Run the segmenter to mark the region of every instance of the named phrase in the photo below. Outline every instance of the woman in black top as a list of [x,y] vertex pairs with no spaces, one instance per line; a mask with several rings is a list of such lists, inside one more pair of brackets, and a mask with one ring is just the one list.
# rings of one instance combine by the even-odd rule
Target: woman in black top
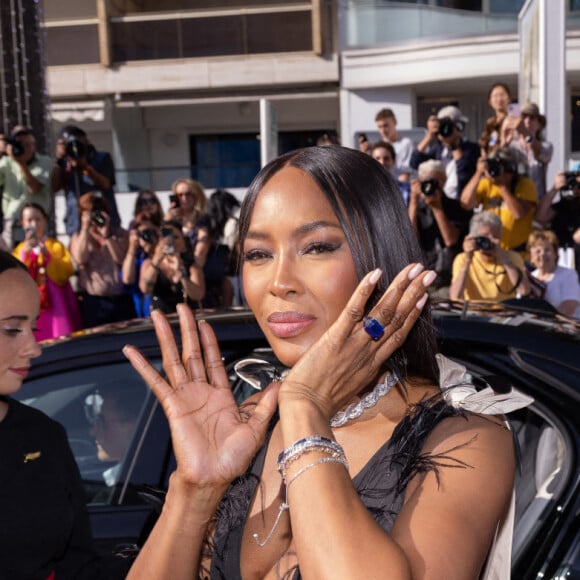
[[10,397],[20,389],[33,359],[41,354],[33,333],[39,311],[39,293],[37,287],[19,261],[6,252],[0,251],[0,523],[0,578],[14,580],[68,580],[91,579],[99,577],[99,562],[93,545],[80,476],[63,427],[39,411],[22,404]]

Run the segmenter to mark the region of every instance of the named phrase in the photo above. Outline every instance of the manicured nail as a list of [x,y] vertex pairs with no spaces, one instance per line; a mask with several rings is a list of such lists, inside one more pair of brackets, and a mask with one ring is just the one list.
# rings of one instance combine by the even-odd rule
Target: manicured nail
[[426,288],[427,287],[434,282],[433,281],[437,278],[437,275],[435,271],[429,271],[425,276],[423,279],[423,284]]
[[380,278],[382,274],[382,270],[380,268],[376,268],[371,274],[369,278],[369,283],[372,284],[376,284]]
[[420,263],[418,263],[409,271],[408,278],[409,280],[413,280],[424,270],[424,266]]
[[428,298],[428,293],[424,293],[423,295],[416,304],[416,308],[420,310],[423,308]]

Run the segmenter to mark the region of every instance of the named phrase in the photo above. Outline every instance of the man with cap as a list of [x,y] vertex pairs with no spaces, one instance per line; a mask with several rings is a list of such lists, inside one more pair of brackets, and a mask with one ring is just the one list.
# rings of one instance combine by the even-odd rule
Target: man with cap
[[78,127],[70,125],[64,127],[57,142],[57,159],[54,171],[53,186],[53,191],[64,190],[66,201],[65,228],[67,235],[71,236],[79,230],[80,224],[77,204],[79,197],[86,193],[100,191],[109,204],[110,212],[110,222],[112,226],[119,227],[121,222],[117,206],[113,187],[115,183],[115,169],[113,161],[108,152],[97,151],[89,140],[85,131]]
[[534,103],[528,102],[519,109],[519,116],[508,115],[502,125],[500,139],[500,146],[509,146],[519,151],[527,163],[529,176],[535,183],[539,200],[544,196],[547,190],[546,183],[546,171],[553,154],[553,144],[543,139],[543,131],[546,126],[546,117],[540,113],[538,105]]
[[437,144],[433,146],[429,135],[418,144],[411,157],[410,166],[416,170],[420,164],[430,159],[441,160],[445,166],[447,178],[445,183],[444,192],[447,196],[453,199],[458,199],[463,188],[469,181],[475,171],[480,153],[478,145],[466,139],[463,134],[468,119],[462,113],[458,107],[449,105],[439,110],[437,114],[437,124],[430,118],[428,125],[428,133],[437,129]]
[[2,236],[6,245],[11,248],[24,239],[24,233],[19,220],[21,208],[28,203],[38,203],[50,216],[52,209],[52,198],[50,185],[53,163],[48,156],[37,153],[36,148],[36,140],[32,131],[29,127],[18,125],[12,131],[9,139],[5,140],[5,154],[0,159],[0,188],[2,196],[3,229]]

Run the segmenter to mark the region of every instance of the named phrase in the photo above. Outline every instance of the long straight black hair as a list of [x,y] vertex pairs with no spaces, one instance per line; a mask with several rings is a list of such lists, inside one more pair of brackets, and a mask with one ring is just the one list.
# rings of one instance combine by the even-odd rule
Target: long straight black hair
[[[302,170],[311,177],[328,199],[344,231],[353,256],[359,280],[370,271],[378,267],[384,271],[375,292],[367,304],[369,310],[373,307],[397,274],[410,262],[422,262],[422,254],[401,194],[396,183],[388,171],[368,155],[352,149],[338,146],[326,147],[310,147],[290,152],[272,161],[261,170],[251,184],[243,200],[239,222],[239,243],[242,250],[248,230],[256,198],[268,180],[285,167],[290,166]],[[390,363],[399,373],[401,377],[412,376],[422,377],[436,384],[439,379],[435,356],[437,349],[433,325],[428,302],[405,342],[400,349],[393,354]],[[309,203],[297,190],[295,203]]]

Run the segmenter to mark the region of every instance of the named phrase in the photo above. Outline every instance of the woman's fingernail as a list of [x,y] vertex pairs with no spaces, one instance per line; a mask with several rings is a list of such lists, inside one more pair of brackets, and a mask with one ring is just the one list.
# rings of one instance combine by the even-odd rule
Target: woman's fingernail
[[437,275],[435,271],[429,271],[425,276],[423,279],[423,284],[426,288],[427,287],[437,278]]
[[376,284],[380,278],[382,274],[382,270],[380,268],[376,268],[371,274],[369,278],[369,283],[372,284]]
[[416,304],[416,308],[420,310],[423,308],[428,298],[428,294],[426,291]]
[[424,270],[424,266],[420,263],[418,263],[409,271],[408,278],[409,280],[413,280]]

